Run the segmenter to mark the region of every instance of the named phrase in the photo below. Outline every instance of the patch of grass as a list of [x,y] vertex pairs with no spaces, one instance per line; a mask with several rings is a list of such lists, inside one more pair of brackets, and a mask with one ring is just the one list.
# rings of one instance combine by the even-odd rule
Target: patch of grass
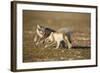
[[71,49],[63,48],[56,49],[52,48],[46,48],[48,49],[44,48],[46,49],[42,48],[24,48],[23,62],[32,62],[47,61],[52,61],[67,60],[79,60],[86,59],[90,59],[90,48],[83,48],[85,49],[79,48],[74,48],[76,49],[72,48]]

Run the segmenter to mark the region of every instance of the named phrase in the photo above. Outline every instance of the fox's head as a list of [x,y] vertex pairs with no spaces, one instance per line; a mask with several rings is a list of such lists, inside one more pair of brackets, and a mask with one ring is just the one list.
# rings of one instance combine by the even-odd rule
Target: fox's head
[[37,30],[36,28],[37,33],[40,37],[44,37],[43,36],[45,33],[45,28],[43,26],[37,25]]

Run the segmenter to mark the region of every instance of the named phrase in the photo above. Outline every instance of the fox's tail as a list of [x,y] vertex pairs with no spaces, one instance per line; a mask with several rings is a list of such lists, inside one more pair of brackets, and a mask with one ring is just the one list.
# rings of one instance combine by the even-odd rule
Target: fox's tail
[[68,32],[64,34],[67,36],[70,43],[72,42],[71,39],[72,32]]
[[72,46],[72,45],[69,40],[68,38],[69,37],[65,35],[64,38],[68,45],[69,50]]

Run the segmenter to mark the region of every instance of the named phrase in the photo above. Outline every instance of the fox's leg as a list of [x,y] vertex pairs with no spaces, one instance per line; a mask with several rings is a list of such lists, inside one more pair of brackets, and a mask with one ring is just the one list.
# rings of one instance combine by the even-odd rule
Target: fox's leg
[[58,49],[60,45],[60,41],[57,41],[57,44],[56,49]]
[[41,44],[42,43],[44,39],[40,38],[38,38],[38,42],[37,40],[36,45]]
[[50,44],[46,45],[45,44],[45,48],[49,47],[55,44],[55,42],[51,42]]
[[38,45],[40,40],[42,39],[37,35],[34,36],[34,41],[35,45]]
[[38,36],[36,35],[35,34],[34,41],[34,42],[38,42],[37,41]]
[[45,40],[44,38],[41,38],[39,42],[39,44],[44,44]]

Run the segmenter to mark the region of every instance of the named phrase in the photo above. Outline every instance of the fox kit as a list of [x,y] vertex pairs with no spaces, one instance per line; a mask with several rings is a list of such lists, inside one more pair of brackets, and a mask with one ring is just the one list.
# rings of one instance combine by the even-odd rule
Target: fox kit
[[37,25],[36,29],[36,33],[34,39],[34,43],[35,41],[36,45],[38,45],[44,42],[47,37],[52,33],[50,32],[54,32],[56,31],[50,28],[45,27],[43,26]]
[[45,44],[45,48],[46,48],[56,43],[56,49],[59,48],[60,45],[63,40],[66,44],[67,43],[68,48],[71,48],[72,46],[66,34],[65,33],[55,32],[51,32],[51,34],[46,38],[46,42],[49,43],[50,42],[52,44],[46,45]]

